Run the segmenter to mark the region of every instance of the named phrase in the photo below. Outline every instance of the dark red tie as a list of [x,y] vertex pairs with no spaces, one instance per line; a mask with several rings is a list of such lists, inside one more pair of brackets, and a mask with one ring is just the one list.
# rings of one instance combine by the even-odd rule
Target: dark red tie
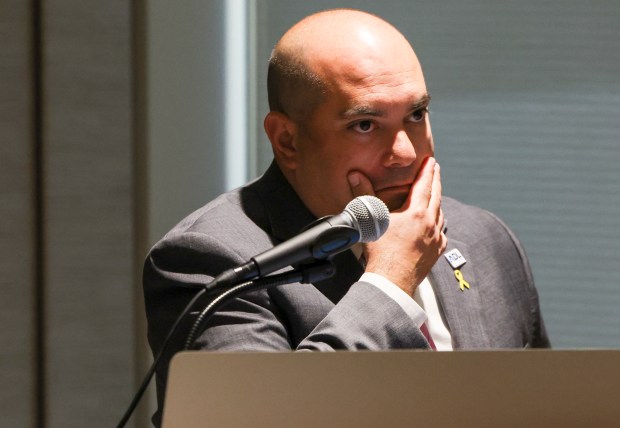
[[423,334],[427,340],[430,346],[433,350],[436,350],[436,347],[432,338],[426,325],[426,323],[423,323],[420,327],[420,329]]

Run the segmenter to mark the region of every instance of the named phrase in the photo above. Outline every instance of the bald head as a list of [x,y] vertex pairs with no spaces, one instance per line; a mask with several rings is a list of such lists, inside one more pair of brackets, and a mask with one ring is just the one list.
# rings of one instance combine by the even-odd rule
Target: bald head
[[275,160],[283,174],[309,210],[317,217],[338,213],[356,195],[349,180],[350,176],[365,177],[363,192],[376,193],[392,210],[400,207],[409,195],[410,187],[425,158],[433,156],[434,148],[427,109],[430,100],[420,65],[409,43],[400,32],[387,22],[371,14],[353,10],[338,9],[322,12],[305,18],[286,32],[274,49],[269,71],[269,98],[271,110],[264,119],[264,129],[271,143]]
[[322,12],[306,17],[287,31],[274,48],[269,64],[268,79],[268,94],[270,110],[280,112],[299,122],[303,122],[324,99],[337,83],[344,79],[353,81],[362,80],[378,70],[376,65],[389,62],[391,67],[400,62],[410,62],[406,66],[420,67],[410,45],[401,33],[389,23],[374,15],[361,11],[346,9],[336,9]]

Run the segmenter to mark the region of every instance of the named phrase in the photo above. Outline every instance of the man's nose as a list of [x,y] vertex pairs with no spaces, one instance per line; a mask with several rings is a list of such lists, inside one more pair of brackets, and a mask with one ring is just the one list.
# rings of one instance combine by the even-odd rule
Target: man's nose
[[412,142],[406,132],[402,130],[395,135],[385,159],[385,167],[405,167],[410,165],[416,160],[416,153]]

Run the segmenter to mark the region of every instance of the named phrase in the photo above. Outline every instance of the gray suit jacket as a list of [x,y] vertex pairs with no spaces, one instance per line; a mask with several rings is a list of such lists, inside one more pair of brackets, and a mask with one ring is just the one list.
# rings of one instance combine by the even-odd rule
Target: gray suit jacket
[[[398,304],[372,285],[357,281],[364,271],[351,252],[347,251],[333,258],[338,272],[333,278],[313,284],[293,284],[251,293],[234,300],[215,315],[197,341],[201,348],[214,350],[308,350],[429,348],[423,335]],[[197,290],[188,286],[205,284],[224,270],[242,264],[255,255],[295,235],[314,219],[290,186],[274,162],[263,177],[237,190],[224,194],[187,217],[154,246],[145,262],[144,283],[149,341],[153,352],[157,353],[167,332],[178,315]],[[433,268],[430,277],[444,321],[451,333],[454,348],[516,348],[549,346],[528,261],[521,245],[509,229],[493,214],[446,197],[442,204],[447,223],[448,250],[458,248],[468,262],[460,269],[472,288],[461,291],[453,270],[443,256]],[[180,349],[183,337],[178,337],[157,371],[158,399],[161,408],[168,363],[174,351]]]

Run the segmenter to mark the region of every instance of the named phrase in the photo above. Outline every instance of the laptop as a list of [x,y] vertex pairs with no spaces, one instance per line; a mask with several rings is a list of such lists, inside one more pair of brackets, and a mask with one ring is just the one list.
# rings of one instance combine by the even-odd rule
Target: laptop
[[459,427],[620,427],[620,350],[523,350],[519,351],[476,351],[430,352],[426,351],[338,352],[226,353],[199,351],[181,352],[172,359],[163,414],[163,428],[208,427],[299,427]]

